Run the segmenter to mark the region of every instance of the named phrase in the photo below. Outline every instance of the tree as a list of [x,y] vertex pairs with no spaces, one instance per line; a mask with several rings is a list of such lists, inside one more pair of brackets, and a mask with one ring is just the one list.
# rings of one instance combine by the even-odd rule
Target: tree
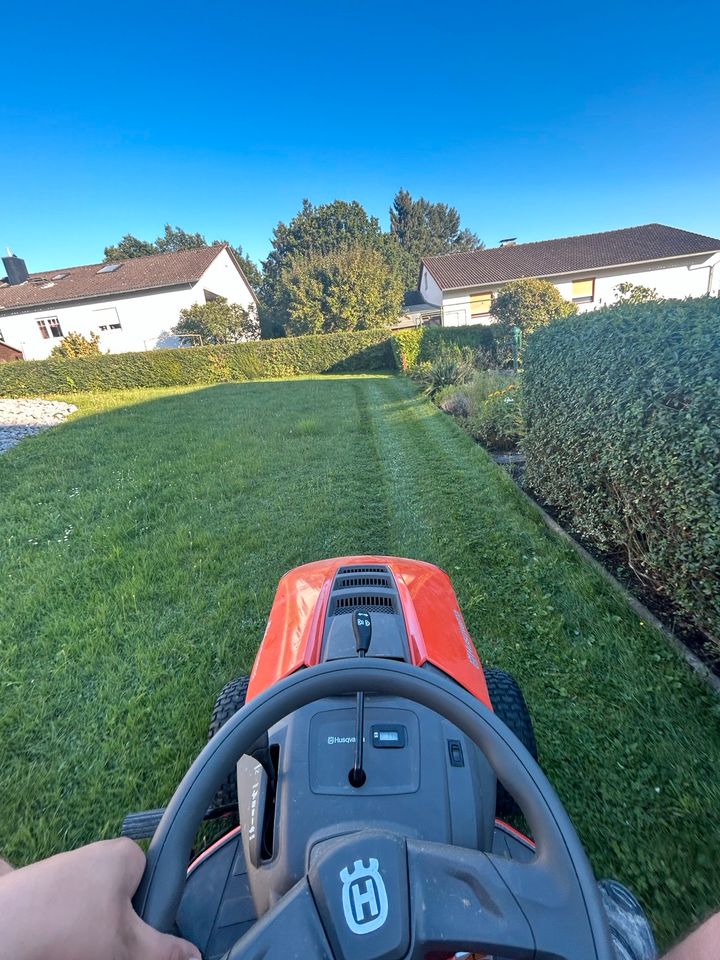
[[315,206],[305,198],[301,210],[287,225],[280,221],[273,232],[272,249],[263,266],[266,277],[274,278],[280,275],[294,258],[320,256],[332,253],[342,247],[363,246],[379,249],[382,244],[382,235],[378,219],[368,216],[362,205],[355,201],[349,202],[336,200],[331,203]]
[[493,302],[492,311],[498,322],[509,328],[518,327],[527,334],[555,319],[569,316],[577,312],[576,305],[564,299],[557,289],[551,282],[541,279],[519,279],[503,285]]
[[69,331],[64,337],[59,344],[56,345],[51,352],[51,356],[57,356],[67,358],[81,358],[100,354],[99,337],[96,333],[91,333],[88,339],[78,332]]
[[164,230],[164,234],[155,239],[154,246],[157,253],[170,253],[199,248],[207,247],[208,243],[203,235],[199,233],[191,234],[188,233],[178,226],[172,228],[170,224],[165,224]]
[[389,325],[398,317],[402,299],[402,286],[397,275],[389,267],[381,251],[355,245],[323,254],[316,254],[294,259],[282,276],[282,307],[285,317],[284,332],[289,335],[359,330]]
[[184,339],[185,344],[192,345],[207,344],[218,344],[237,343],[242,341],[258,339],[260,331],[256,312],[253,305],[248,311],[238,304],[229,303],[222,296],[203,304],[196,304],[180,311],[180,321],[172,330],[175,335]]
[[614,291],[616,295],[616,303],[633,303],[658,302],[661,300],[656,289],[641,285],[637,285],[626,281],[619,284],[614,287]]
[[368,216],[362,205],[355,201],[349,202],[338,200],[317,207],[306,198],[299,213],[287,225],[280,221],[273,232],[272,250],[263,264],[263,283],[261,289],[261,321],[264,336],[281,336],[290,319],[287,311],[288,291],[285,287],[288,277],[292,275],[294,263],[304,261],[314,261],[350,247],[364,248],[381,252],[386,250],[385,241],[377,218]]
[[[239,244],[235,246],[228,244],[238,261],[243,273],[251,288],[256,292],[260,290],[263,279],[262,274],[260,270],[253,260],[243,252],[242,246]],[[214,241],[212,245],[215,246],[224,242],[222,241]]]
[[158,252],[153,243],[141,240],[130,234],[126,234],[117,245],[106,247],[104,251],[104,262],[115,262],[140,257],[147,256]]
[[461,228],[459,212],[454,208],[442,203],[432,203],[421,197],[415,201],[407,190],[401,189],[395,196],[390,212],[390,235],[399,248],[399,266],[406,289],[416,288],[421,258],[426,256],[478,249],[482,249],[484,245],[477,235],[466,229]]

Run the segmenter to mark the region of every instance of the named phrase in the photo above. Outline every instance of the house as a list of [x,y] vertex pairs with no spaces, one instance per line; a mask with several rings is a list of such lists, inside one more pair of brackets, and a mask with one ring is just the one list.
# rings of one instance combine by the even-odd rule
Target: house
[[391,329],[396,330],[427,325],[440,325],[441,319],[441,311],[439,306],[430,304],[425,301],[419,290],[409,290],[404,294],[403,303],[400,314],[396,322],[391,325]]
[[421,262],[418,291],[423,301],[440,308],[442,326],[455,326],[493,322],[492,305],[494,295],[508,281],[524,278],[542,278],[551,281],[565,298],[577,304],[582,312],[615,302],[618,298],[616,286],[624,282],[654,288],[662,298],[683,298],[718,294],[720,287],[720,240],[660,224],[649,224],[630,228],[538,242],[517,244],[511,237],[496,248],[424,257]]
[[23,356],[21,351],[2,341],[0,336],[0,363],[18,360],[22,360]]
[[13,255],[2,258],[8,277],[0,283],[0,340],[20,351],[25,359],[44,359],[64,335],[72,331],[87,336],[98,333],[101,351],[113,353],[139,351],[180,345],[170,331],[178,323],[181,309],[222,297],[247,309],[256,307],[257,301],[231,249],[225,244],[127,260],[29,273],[23,260]]

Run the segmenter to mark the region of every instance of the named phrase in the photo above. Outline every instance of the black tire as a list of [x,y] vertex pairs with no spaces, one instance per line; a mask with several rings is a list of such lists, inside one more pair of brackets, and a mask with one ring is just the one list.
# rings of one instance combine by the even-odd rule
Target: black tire
[[[505,723],[526,748],[536,761],[538,760],[537,745],[531,718],[526,702],[518,684],[511,674],[496,668],[487,668],[484,673],[491,702],[496,716]],[[502,818],[520,812],[517,803],[500,782],[497,783],[496,815]]]
[[[212,739],[225,723],[244,706],[250,679],[248,676],[241,676],[225,684],[217,699],[212,714],[208,732],[208,740]],[[234,768],[229,773],[216,795],[214,802],[214,807],[232,806],[236,807],[238,802],[236,773]]]

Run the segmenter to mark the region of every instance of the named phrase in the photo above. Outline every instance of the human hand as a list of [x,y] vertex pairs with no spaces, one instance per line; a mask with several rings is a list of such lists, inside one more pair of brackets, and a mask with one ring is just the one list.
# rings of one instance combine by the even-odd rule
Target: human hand
[[198,949],[187,941],[158,932],[143,922],[133,910],[131,899],[143,875],[145,857],[138,845],[128,838],[98,842],[13,871],[0,872],[0,960],[197,960],[201,957]]

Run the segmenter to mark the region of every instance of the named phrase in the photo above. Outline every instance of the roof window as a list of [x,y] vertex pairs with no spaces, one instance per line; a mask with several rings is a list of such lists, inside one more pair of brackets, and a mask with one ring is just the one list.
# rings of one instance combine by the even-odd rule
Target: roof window
[[111,273],[116,271],[122,267],[123,263],[109,263],[104,266],[99,270],[97,272],[98,274]]

